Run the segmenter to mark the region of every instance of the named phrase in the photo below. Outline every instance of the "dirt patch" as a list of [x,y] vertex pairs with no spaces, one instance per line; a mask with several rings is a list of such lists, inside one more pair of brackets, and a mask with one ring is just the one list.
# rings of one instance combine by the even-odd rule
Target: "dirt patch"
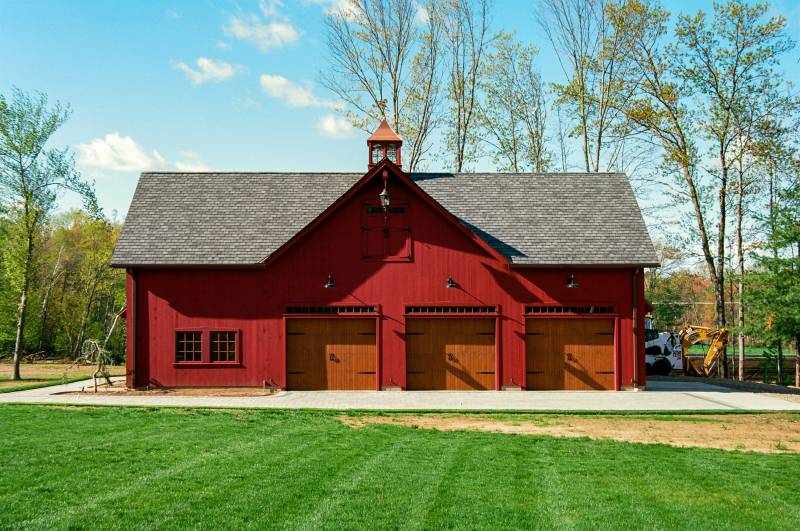
[[[68,363],[59,363],[42,361],[31,363],[20,363],[20,373],[23,378],[23,382],[15,382],[15,385],[34,383],[38,381],[61,379],[65,376],[65,369],[67,378],[83,376],[90,378],[95,370],[95,365],[72,365]],[[13,374],[13,364],[9,362],[5,361],[0,364],[0,385],[11,378]],[[125,366],[108,366],[111,376],[118,376],[125,375]]]
[[650,444],[665,444],[678,447],[710,448],[768,453],[800,453],[800,415],[784,414],[769,414],[743,415],[689,415],[663,417],[589,416],[556,416],[550,415],[528,416],[518,419],[497,419],[486,416],[444,415],[341,416],[340,420],[348,426],[359,428],[374,424],[393,425],[447,431],[479,431],[500,433],[565,437],[578,437]]

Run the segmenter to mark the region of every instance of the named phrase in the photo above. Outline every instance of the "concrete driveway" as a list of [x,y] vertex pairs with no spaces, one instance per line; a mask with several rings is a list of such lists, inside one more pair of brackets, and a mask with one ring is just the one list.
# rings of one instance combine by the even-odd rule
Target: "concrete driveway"
[[80,390],[91,382],[86,381],[19,392],[0,394],[0,403],[35,403],[87,405],[220,407],[247,408],[277,408],[387,410],[493,410],[542,411],[557,410],[580,411],[677,411],[681,410],[800,411],[800,402],[792,402],[775,394],[744,391],[711,385],[700,382],[668,381],[649,381],[648,390],[639,392],[571,391],[506,391],[502,392],[488,391],[285,391],[269,396],[237,397],[176,396],[168,395],[75,395],[62,393]]

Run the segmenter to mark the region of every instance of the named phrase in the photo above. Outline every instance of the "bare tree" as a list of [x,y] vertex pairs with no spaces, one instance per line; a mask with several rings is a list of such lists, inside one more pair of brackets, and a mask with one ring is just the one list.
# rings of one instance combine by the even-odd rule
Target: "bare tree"
[[570,152],[567,138],[568,134],[565,128],[564,120],[561,115],[564,114],[563,105],[557,102],[554,105],[556,111],[557,125],[557,141],[560,167],[562,172],[567,172],[569,167],[568,162]]
[[500,34],[495,38],[493,48],[488,55],[484,66],[485,72],[481,77],[481,87],[484,97],[480,109],[480,124],[487,133],[482,139],[492,147],[494,160],[502,171],[520,172],[530,170],[539,173],[544,172],[550,163],[551,159],[546,146],[546,99],[540,76],[535,66],[536,48],[516,42],[513,35]]
[[465,165],[477,159],[478,135],[477,123],[479,106],[480,77],[483,72],[483,66],[489,41],[489,0],[448,0],[444,13],[444,24],[449,63],[448,91],[449,109],[447,114],[445,135],[454,171],[461,172]]
[[404,160],[409,170],[414,171],[429,148],[431,131],[435,128],[440,97],[442,21],[436,3],[440,0],[430,0],[425,7],[413,0],[348,0],[338,9],[330,12],[325,19],[329,66],[321,74],[321,83],[335,93],[344,104],[343,112],[350,118],[354,125],[368,131],[383,117],[383,108],[387,109],[387,118],[397,133],[405,138]]
[[609,169],[615,166],[617,150],[606,151],[609,146],[622,141],[629,134],[622,110],[631,96],[630,84],[626,83],[631,74],[633,66],[628,49],[629,41],[626,28],[612,22],[609,13],[613,2],[606,0],[540,0],[539,21],[554,49],[566,79],[566,83],[554,85],[560,103],[570,110],[577,123],[572,133],[580,138],[585,170],[597,172],[603,167]]

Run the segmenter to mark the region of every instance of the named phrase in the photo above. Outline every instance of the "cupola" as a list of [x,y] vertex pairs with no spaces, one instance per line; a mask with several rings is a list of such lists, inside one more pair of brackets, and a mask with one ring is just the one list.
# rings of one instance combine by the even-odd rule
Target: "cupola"
[[367,140],[369,155],[368,162],[368,168],[371,168],[386,158],[397,165],[401,167],[401,150],[402,140],[395,132],[384,117],[381,123],[371,136]]

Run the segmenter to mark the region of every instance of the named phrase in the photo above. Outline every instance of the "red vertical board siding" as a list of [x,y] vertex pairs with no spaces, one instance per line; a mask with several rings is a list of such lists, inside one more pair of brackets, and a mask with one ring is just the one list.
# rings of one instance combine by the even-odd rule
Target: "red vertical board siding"
[[133,377],[135,372],[133,368],[134,356],[133,352],[134,342],[133,326],[135,319],[135,309],[133,306],[133,280],[131,272],[127,270],[126,275],[126,323],[125,321],[126,331],[126,386],[130,388],[134,386]]
[[638,386],[643,388],[646,384],[646,362],[644,354],[645,348],[644,318],[646,313],[645,303],[644,272],[641,268],[637,272],[637,293],[639,298],[637,308],[638,309],[637,316],[638,321],[637,328],[638,332],[637,336],[638,344]]
[[[499,387],[525,387],[525,305],[534,304],[613,306],[618,317],[619,382],[623,388],[631,386],[633,374],[632,297],[631,268],[512,268],[492,256],[395,178],[388,182],[392,200],[408,202],[412,247],[412,262],[368,260],[362,259],[362,204],[376,201],[383,184],[376,179],[267,267],[254,269],[137,269],[136,386],[261,386],[266,381],[285,387],[285,343],[283,314],[287,305],[304,304],[324,305],[337,303],[380,306],[379,365],[380,387],[405,386],[405,306],[409,304],[493,306],[500,308],[498,343]],[[240,331],[240,365],[235,367],[187,367],[174,364],[174,330],[197,327],[231,329]],[[643,318],[643,276],[638,273],[639,314]],[[580,287],[566,288],[566,275],[572,272]],[[326,290],[323,286],[328,275],[334,276],[336,288]],[[644,359],[640,356],[639,384],[644,383]],[[458,283],[457,289],[444,286],[449,275]],[[128,278],[128,297],[130,302],[132,282]],[[640,321],[640,349],[644,352]]]

